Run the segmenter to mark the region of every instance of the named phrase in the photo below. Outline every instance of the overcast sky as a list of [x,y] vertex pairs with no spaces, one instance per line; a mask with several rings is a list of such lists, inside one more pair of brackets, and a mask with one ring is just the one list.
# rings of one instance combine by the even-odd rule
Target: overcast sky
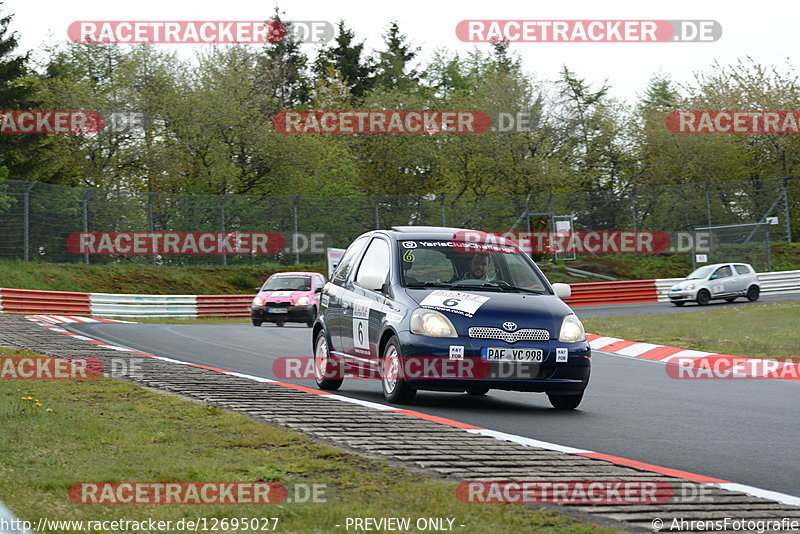
[[[568,44],[520,43],[510,45],[522,57],[525,70],[542,79],[553,80],[564,63],[589,81],[600,84],[607,79],[614,96],[631,99],[642,93],[652,75],[660,71],[679,81],[691,81],[693,72],[705,69],[716,60],[726,64],[748,55],[760,62],[782,65],[788,60],[796,66],[799,2],[760,1],[737,4],[718,0],[676,0],[660,3],[627,0],[528,2],[497,0],[486,1],[464,0],[449,3],[430,0],[403,0],[391,3],[320,0],[284,1],[278,3],[289,20],[325,20],[333,22],[343,19],[372,50],[381,46],[381,36],[391,19],[396,19],[401,29],[427,58],[437,47],[466,52],[476,46],[488,49],[488,44],[478,45],[460,42],[455,35],[456,24],[463,19],[524,19],[547,20],[580,19],[633,19],[642,20],[711,19],[719,21],[723,31],[721,39],[713,43],[596,43]],[[160,0],[137,0],[133,2],[109,2],[105,0],[6,0],[1,11],[15,14],[11,27],[20,34],[22,50],[39,49],[45,43],[67,39],[67,27],[75,20],[261,20],[272,16],[275,1],[232,0],[183,3]],[[192,55],[192,45],[158,45],[180,50],[182,55]],[[314,56],[317,47],[307,44],[307,54]]]

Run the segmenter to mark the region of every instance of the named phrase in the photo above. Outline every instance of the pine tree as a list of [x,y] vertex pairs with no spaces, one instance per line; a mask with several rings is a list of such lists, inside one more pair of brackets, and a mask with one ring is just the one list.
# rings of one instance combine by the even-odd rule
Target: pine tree
[[321,49],[313,69],[319,78],[324,78],[329,71],[328,67],[332,65],[346,81],[349,89],[354,99],[360,99],[370,91],[374,85],[374,67],[370,58],[364,57],[364,41],[355,45],[355,35],[353,31],[346,28],[344,21],[340,21],[338,25],[338,34],[335,41],[335,46]]
[[408,70],[409,64],[417,55],[419,48],[411,48],[406,36],[401,34],[396,21],[392,21],[387,32],[384,36],[385,49],[379,53],[379,59],[376,69],[376,84],[386,89],[397,89],[401,91],[407,91],[417,84],[419,80],[419,76],[416,70]]

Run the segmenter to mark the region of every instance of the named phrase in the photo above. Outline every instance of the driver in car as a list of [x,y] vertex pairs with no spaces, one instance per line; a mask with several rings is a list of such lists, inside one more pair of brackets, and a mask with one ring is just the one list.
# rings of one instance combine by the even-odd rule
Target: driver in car
[[475,280],[482,280],[489,281],[490,279],[488,275],[489,262],[489,258],[488,254],[480,253],[472,254],[469,265],[470,271],[463,276],[460,280],[466,280],[470,279]]

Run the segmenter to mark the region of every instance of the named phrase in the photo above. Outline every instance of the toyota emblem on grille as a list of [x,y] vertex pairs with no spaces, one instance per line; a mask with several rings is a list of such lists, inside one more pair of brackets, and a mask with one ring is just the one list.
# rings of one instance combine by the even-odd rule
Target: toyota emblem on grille
[[515,331],[518,327],[516,323],[512,322],[503,322],[502,327],[506,330],[510,332]]

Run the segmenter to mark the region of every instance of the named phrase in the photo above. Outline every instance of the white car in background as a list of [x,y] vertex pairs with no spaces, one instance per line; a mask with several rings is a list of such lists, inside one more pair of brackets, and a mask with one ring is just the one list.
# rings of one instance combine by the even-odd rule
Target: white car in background
[[761,288],[755,271],[751,265],[740,263],[722,263],[702,266],[693,271],[687,278],[671,287],[668,296],[673,305],[682,306],[687,302],[695,302],[699,305],[705,305],[715,299],[724,299],[728,302],[732,302],[739,297],[746,297],[749,301],[753,302],[758,300]]

